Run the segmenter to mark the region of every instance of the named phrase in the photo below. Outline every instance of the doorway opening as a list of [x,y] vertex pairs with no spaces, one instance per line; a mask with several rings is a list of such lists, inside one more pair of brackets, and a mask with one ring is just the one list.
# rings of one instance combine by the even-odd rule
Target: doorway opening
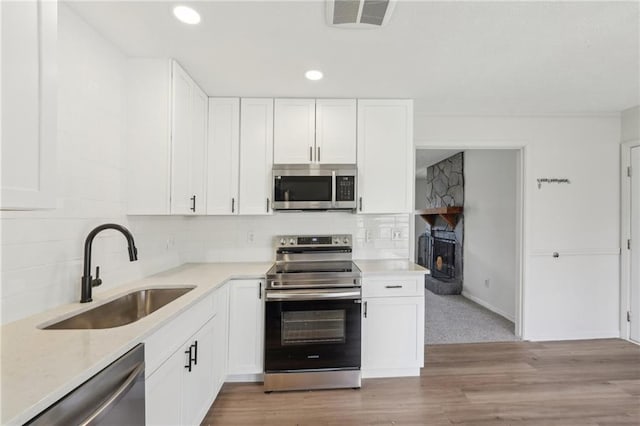
[[414,222],[415,238],[414,249],[416,262],[428,268],[432,273],[425,278],[425,344],[489,342],[519,340],[520,321],[522,214],[522,148],[498,149],[433,149],[424,147],[416,150],[415,218]]

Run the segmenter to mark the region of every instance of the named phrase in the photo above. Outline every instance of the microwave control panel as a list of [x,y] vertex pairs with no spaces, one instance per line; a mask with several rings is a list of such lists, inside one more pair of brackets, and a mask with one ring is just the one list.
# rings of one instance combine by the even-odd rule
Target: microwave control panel
[[336,176],[336,188],[335,201],[355,201],[355,176]]

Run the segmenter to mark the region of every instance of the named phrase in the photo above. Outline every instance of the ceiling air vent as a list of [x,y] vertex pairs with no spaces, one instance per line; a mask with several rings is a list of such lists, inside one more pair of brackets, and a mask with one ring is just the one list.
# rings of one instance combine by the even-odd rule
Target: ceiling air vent
[[357,29],[368,28],[375,28],[383,26],[388,22],[397,0],[327,0],[327,19],[328,25],[343,28],[353,28]]

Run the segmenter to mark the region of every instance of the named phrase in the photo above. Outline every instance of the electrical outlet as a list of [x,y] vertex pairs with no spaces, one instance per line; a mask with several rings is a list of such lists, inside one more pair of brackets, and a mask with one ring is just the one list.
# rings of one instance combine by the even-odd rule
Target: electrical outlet
[[365,232],[365,242],[370,242],[371,238],[371,232],[368,228]]
[[249,231],[248,233],[247,231],[247,242],[249,243],[253,243],[254,241],[254,236],[255,236],[253,231]]
[[484,283],[485,287],[488,287],[486,288],[490,287],[490,278],[489,280],[488,278],[484,280]]
[[392,235],[392,240],[400,240],[402,237],[402,232],[398,230],[393,230]]

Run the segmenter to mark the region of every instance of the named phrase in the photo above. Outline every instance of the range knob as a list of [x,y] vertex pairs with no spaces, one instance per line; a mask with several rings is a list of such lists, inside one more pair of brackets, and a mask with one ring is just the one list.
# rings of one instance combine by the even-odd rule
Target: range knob
[[339,238],[334,238],[333,240],[333,244],[340,244],[340,242]]
[[288,244],[287,243],[286,239],[282,238],[280,240],[280,245],[284,246],[284,245]]
[[348,244],[349,242],[349,240],[346,236],[343,241],[344,244]]
[[291,245],[295,245],[296,244],[296,240],[295,238],[291,238],[289,241],[290,246]]

